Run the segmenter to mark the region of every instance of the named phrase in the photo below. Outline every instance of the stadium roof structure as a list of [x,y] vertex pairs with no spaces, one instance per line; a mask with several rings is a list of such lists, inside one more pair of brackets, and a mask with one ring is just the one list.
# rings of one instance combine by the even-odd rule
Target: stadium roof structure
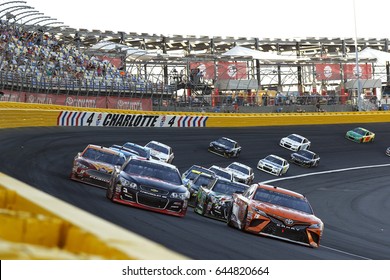
[[[5,19],[9,23],[16,25],[21,25],[29,30],[53,35],[62,43],[78,46],[81,50],[108,53],[121,52],[123,47],[106,49],[90,48],[102,42],[109,44],[118,44],[127,48],[142,50],[157,53],[155,59],[184,61],[182,60],[229,59],[229,57],[223,54],[238,46],[254,51],[259,51],[273,55],[287,55],[285,60],[276,61],[280,63],[291,63],[291,56],[310,58],[310,63],[324,61],[343,62],[351,59],[351,54],[355,52],[355,43],[359,51],[368,47],[385,52],[389,52],[388,38],[346,38],[316,37],[294,38],[264,38],[221,36],[176,35],[164,34],[155,34],[119,31],[76,29],[70,27],[49,17],[43,16],[32,7],[25,5],[26,1],[8,1],[0,5],[0,19]],[[241,59],[254,59],[253,56],[245,56]],[[304,63],[308,60],[299,59],[296,63]],[[27,21],[27,16],[31,16]],[[25,18],[22,23],[21,18]],[[40,23],[45,20],[45,24]],[[31,22],[40,19],[39,21]]]

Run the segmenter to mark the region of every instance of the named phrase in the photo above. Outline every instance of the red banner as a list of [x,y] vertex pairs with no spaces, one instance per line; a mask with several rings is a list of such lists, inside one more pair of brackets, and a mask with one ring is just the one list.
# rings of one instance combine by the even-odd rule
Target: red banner
[[372,68],[371,64],[359,64],[359,69],[357,69],[356,64],[347,64],[345,65],[344,66],[344,78],[347,79],[357,79],[358,77],[358,72],[359,74],[359,78],[364,79],[372,79]]
[[247,75],[246,63],[244,62],[219,62],[218,65],[218,79],[223,80],[227,80],[232,79],[234,80],[247,79]]
[[88,96],[66,95],[49,94],[22,92],[2,91],[0,95],[0,101],[33,103],[40,104],[49,104],[88,108],[106,108],[115,109],[132,110],[153,111],[152,101],[149,97],[148,99],[119,97],[105,96]]
[[191,62],[190,65],[191,73],[200,75],[205,79],[215,79],[215,66],[213,62]]
[[340,72],[340,65],[338,64],[317,64],[315,65],[316,71],[316,76],[317,80],[339,80],[341,79]]
[[0,101],[15,102],[25,102],[25,100],[26,96],[24,92],[17,92],[7,91],[5,90],[0,92]]

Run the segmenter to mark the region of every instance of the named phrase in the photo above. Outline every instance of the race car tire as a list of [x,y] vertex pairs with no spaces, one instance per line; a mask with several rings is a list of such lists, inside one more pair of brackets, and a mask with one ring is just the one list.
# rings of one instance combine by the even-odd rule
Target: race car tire
[[224,152],[224,157],[226,158],[230,158],[230,155],[228,153]]

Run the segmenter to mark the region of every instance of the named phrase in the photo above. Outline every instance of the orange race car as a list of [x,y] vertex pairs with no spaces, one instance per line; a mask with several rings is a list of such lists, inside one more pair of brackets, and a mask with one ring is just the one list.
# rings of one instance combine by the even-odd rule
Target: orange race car
[[324,228],[323,222],[319,218],[314,215],[312,208],[306,197],[301,194],[285,189],[273,186],[258,183],[253,185],[242,194],[234,193],[232,206],[228,212],[227,223],[229,226],[238,228],[251,233],[274,237],[312,247],[319,247],[320,241]]

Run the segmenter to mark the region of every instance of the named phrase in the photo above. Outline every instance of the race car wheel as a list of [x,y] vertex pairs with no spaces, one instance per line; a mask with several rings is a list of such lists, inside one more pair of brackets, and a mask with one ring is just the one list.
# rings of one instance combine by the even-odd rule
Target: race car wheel
[[230,155],[226,152],[224,152],[224,157],[226,158],[230,158]]

